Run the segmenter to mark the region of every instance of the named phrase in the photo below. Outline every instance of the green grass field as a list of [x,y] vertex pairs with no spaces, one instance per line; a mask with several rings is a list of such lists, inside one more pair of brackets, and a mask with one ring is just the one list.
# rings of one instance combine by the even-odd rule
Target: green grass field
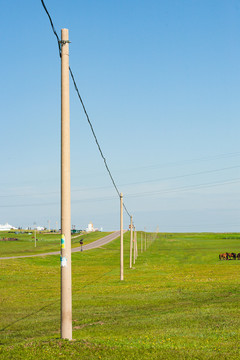
[[239,273],[240,261],[219,261],[218,256],[220,252],[240,252],[240,234],[158,234],[156,239],[145,252],[141,253],[140,240],[141,236],[138,232],[138,249],[139,255],[133,270],[129,268],[129,232],[124,235],[124,260],[125,264],[124,281],[120,282],[120,243],[119,238],[102,248],[72,255],[73,292],[73,341],[60,340],[60,263],[59,256],[51,256],[0,261],[1,272],[0,299],[0,359],[127,359],[240,359],[240,313],[239,309],[240,299]]
[[[0,257],[18,256],[25,255],[30,255],[51,252],[60,250],[60,244],[61,234],[57,233],[38,232],[36,237],[38,240],[35,248],[35,241],[34,232],[26,232],[23,234],[16,234],[12,231],[10,232],[0,232],[0,239],[7,238],[17,238],[19,241],[0,241]],[[81,239],[83,239],[83,244],[85,245],[98,239],[110,234],[109,232],[95,232],[87,234],[76,234],[72,235],[72,247],[76,247],[80,246],[79,241]]]

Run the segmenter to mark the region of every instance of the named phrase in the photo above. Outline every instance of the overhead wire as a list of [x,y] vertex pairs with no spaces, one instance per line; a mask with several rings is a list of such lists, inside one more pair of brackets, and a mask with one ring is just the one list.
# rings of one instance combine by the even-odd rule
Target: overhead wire
[[176,188],[171,188],[163,190],[156,190],[154,191],[137,193],[133,194],[129,193],[128,196],[129,197],[134,197],[155,195],[160,194],[158,195],[176,192],[185,192],[197,190],[204,188],[208,188],[221,186],[238,183],[240,182],[240,179],[238,178],[234,178],[236,179],[231,179],[224,181],[221,182],[207,183],[193,185],[180,187]]
[[57,39],[59,51],[59,55],[61,59],[61,43],[57,33],[54,26],[53,22],[49,13],[43,0],[41,0],[42,5],[49,19],[53,32]]
[[[93,135],[99,151],[102,158],[104,162],[104,164],[109,175],[113,185],[120,199],[120,193],[114,180],[111,172],[109,168],[105,157],[104,156],[100,145],[91,122],[85,106],[79,91],[72,71],[70,65],[69,67],[69,71],[76,91],[86,117]],[[41,2],[45,11],[46,12],[50,22],[53,32],[56,37],[58,43],[59,53],[60,59],[61,57],[61,42],[58,36],[56,31],[51,17],[49,13],[43,0],[41,0]],[[129,217],[131,217],[131,216],[126,207],[124,203],[123,202],[123,206],[125,210]]]
[[[222,182],[206,183],[187,186],[180,187],[176,188],[170,188],[161,190],[157,190],[149,192],[131,193],[126,194],[129,198],[134,197],[142,197],[154,195],[160,195],[170,193],[186,192],[191,191],[221,186],[238,183],[240,182],[240,178],[234,178],[236,179],[232,179],[226,180]],[[95,201],[103,201],[112,200],[115,198],[112,196],[104,196],[106,197],[92,198],[84,198],[80,200],[76,200],[72,201],[73,204],[88,201],[86,202]],[[0,205],[0,208],[9,207],[19,207],[32,206],[55,205],[59,203],[57,202],[52,202],[50,203],[39,203],[12,205]]]
[[[160,167],[162,168],[168,166],[168,167],[173,166],[181,165],[181,164],[194,162],[194,164],[198,163],[200,161],[208,161],[214,159],[219,159],[240,156],[240,152],[235,152],[237,153],[230,153],[220,154],[213,156],[188,160],[184,160],[180,162],[175,162],[158,164],[145,166],[126,168],[119,170],[116,170],[115,173],[121,172],[121,174],[125,172],[130,173],[128,172],[132,171],[136,172],[136,170],[147,169],[147,168],[152,169],[150,168],[156,169],[154,168]],[[44,181],[54,180],[58,180],[58,178],[49,178],[46,180],[45,176],[44,178],[36,180],[35,183],[41,183]],[[31,180],[26,180],[19,179],[18,184],[26,184],[31,183]],[[15,184],[15,181],[11,183],[11,178],[10,180],[6,182],[2,182],[0,178],[0,184],[3,185]],[[102,172],[92,172],[90,175],[93,176],[102,175]],[[129,183],[127,184],[121,184],[118,186],[122,186],[136,184],[138,183]],[[109,186],[105,186],[103,187],[95,187],[98,188],[106,188]],[[185,176],[189,176],[194,174],[190,174],[188,175],[183,175]],[[148,180],[150,181],[145,181],[147,182],[151,182],[154,180]],[[73,178],[78,178],[78,176],[74,176]],[[166,180],[162,178],[157,180]],[[211,170],[214,171],[220,171],[220,169],[218,170]],[[235,166],[231,168],[234,168],[239,166]],[[90,176],[88,172],[87,176]]]
[[[121,184],[121,186],[142,185],[140,184],[163,182],[161,181],[172,180],[199,175],[207,174],[212,173],[235,169],[240,167],[238,164],[237,166],[233,166],[229,167],[215,169],[211,170],[207,170],[199,172],[191,173],[180,175],[169,177],[162,178],[143,181],[140,182],[136,182]],[[10,195],[3,194],[5,195],[0,194],[0,198],[18,197],[35,196],[39,196],[59,194],[61,192],[59,191],[54,191],[50,192],[39,193],[33,193],[25,194],[27,193],[15,194],[8,194]],[[92,190],[107,189],[110,187],[108,186],[97,186],[99,187],[84,188],[76,189],[72,189],[71,192],[84,192],[87,190]]]
[[[190,173],[181,175],[172,176],[163,178],[148,180],[139,182],[135,182],[129,183],[121,184],[121,186],[125,186],[138,185],[149,183],[159,182],[169,180],[173,180],[188,177],[199,175],[207,174],[224,171],[226,170],[230,170],[238,168],[240,168],[240,165],[236,165],[238,166],[234,166],[222,168],[211,170],[206,170],[199,172]],[[77,191],[79,190],[75,190],[73,191]],[[101,188],[103,188],[102,186]],[[105,186],[104,188],[106,188]]]
[[161,163],[136,167],[130,167],[132,168],[127,171],[134,171],[142,169],[154,169],[159,167],[163,168],[164,167],[172,167],[181,166],[185,164],[189,164],[193,163],[196,164],[200,162],[204,162],[221,159],[228,158],[238,157],[240,156],[240,152],[232,152],[230,153],[225,153],[197,158],[187,159],[179,161],[165,163]]

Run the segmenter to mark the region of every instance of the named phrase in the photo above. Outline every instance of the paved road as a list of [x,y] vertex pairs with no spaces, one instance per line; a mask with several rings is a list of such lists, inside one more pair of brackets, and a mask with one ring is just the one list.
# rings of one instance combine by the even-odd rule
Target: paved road
[[[89,250],[101,247],[101,246],[106,244],[112,241],[118,237],[120,236],[120,231],[117,231],[100,239],[86,245],[83,245],[83,251]],[[11,259],[23,258],[32,257],[37,257],[53,255],[60,255],[60,251],[55,251],[57,252],[52,252],[40,254],[30,255],[17,256],[11,257],[0,257],[0,260]],[[75,247],[77,248],[72,248],[72,253],[78,252],[81,251],[81,247]],[[126,231],[125,229],[124,234]]]

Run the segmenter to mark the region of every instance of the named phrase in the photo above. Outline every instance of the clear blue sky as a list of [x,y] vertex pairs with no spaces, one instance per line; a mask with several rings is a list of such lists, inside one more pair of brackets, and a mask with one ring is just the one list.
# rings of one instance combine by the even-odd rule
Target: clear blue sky
[[[239,125],[240,103],[240,3],[236,0],[180,0],[79,1],[45,0],[59,36],[61,28],[69,28],[70,40],[70,64],[105,156],[119,189],[123,192],[125,205],[133,216],[137,229],[155,230],[159,224],[160,231],[240,231]],[[0,59],[1,79],[1,167],[0,190],[0,223],[8,222],[15,226],[47,225],[49,219],[53,228],[60,219],[60,63],[56,41],[40,0],[14,1],[1,1],[1,55]],[[119,229],[119,200],[106,171],[75,92],[71,83],[71,168],[72,190],[72,224],[84,229],[91,220],[95,226],[108,230]],[[129,219],[124,215],[124,228],[128,227]]]

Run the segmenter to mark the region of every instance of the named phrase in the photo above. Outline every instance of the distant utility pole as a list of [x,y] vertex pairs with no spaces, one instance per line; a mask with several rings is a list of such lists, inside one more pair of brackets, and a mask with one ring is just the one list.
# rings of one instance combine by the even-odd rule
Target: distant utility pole
[[136,233],[136,260],[138,256],[138,248],[137,235],[137,231],[135,231]]
[[123,270],[123,265],[124,267],[123,260],[123,195],[121,192],[120,197],[120,243],[121,241],[120,250],[120,280],[122,280],[124,279]]
[[61,338],[72,340],[72,290],[71,267],[71,214],[70,191],[70,116],[69,93],[69,50],[68,29],[62,29],[61,32],[61,234],[62,232],[61,241]]
[[147,249],[147,245],[146,234],[146,228],[144,228],[145,244],[144,248],[146,252]]
[[136,255],[136,229],[134,225],[134,236],[133,243],[134,241],[133,248],[133,254],[134,252],[133,256],[134,254],[133,262],[135,265]]
[[130,270],[132,267],[132,253],[133,237],[133,227],[132,220],[132,216],[131,216],[130,231],[131,231],[130,238]]
[[35,248],[36,246],[36,229],[35,231]]
[[142,235],[143,235],[141,230],[141,254],[143,251],[143,240]]

